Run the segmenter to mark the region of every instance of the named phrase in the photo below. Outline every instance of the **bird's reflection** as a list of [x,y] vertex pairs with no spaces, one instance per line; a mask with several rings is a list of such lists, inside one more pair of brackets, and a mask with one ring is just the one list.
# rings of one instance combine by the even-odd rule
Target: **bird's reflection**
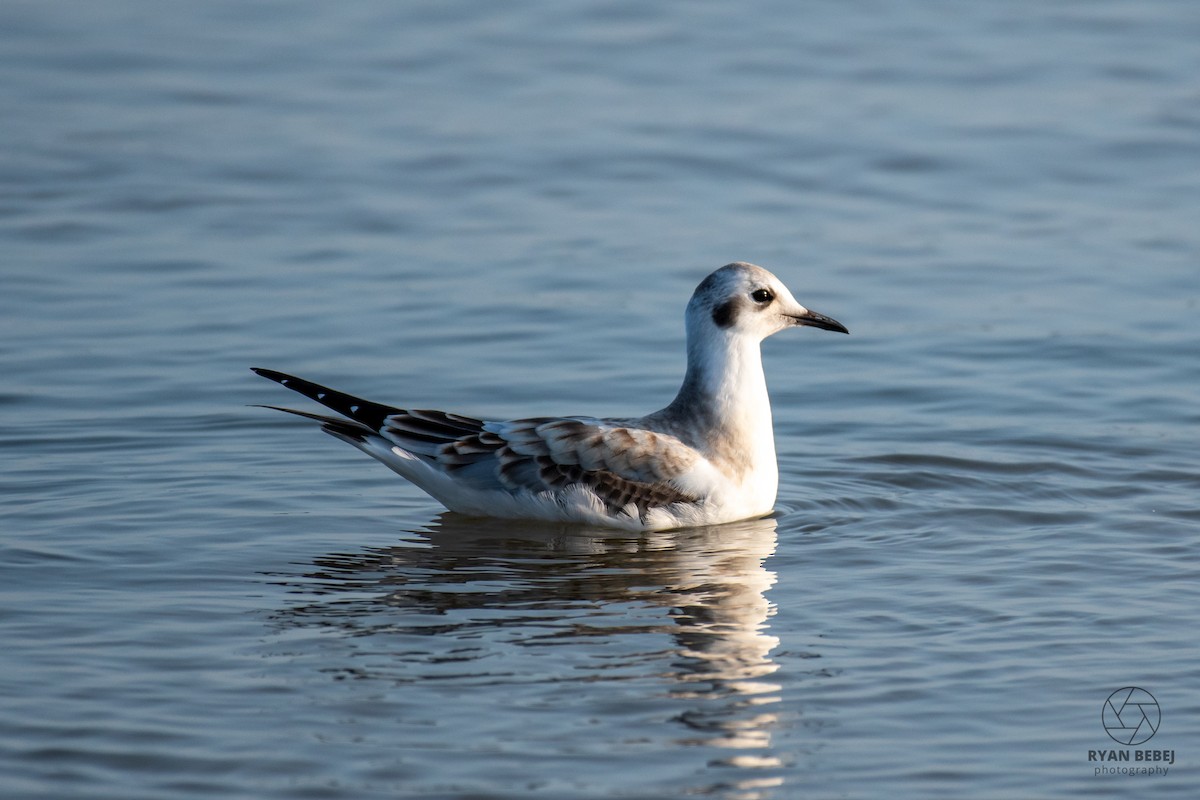
[[[764,519],[704,528],[640,534],[472,518],[448,513],[401,545],[322,556],[304,575],[274,576],[303,597],[275,617],[280,626],[335,628],[352,637],[370,637],[369,656],[346,668],[348,676],[405,682],[436,678],[500,686],[517,681],[563,681],[561,662],[546,647],[572,645],[570,680],[592,681],[654,678],[655,694],[673,698],[680,705],[678,743],[729,749],[717,764],[758,768],[780,766],[770,749],[780,688],[768,679],[779,668],[770,655],[779,642],[767,630],[773,607],[766,594],[776,579],[764,564],[776,547],[776,521]],[[758,771],[753,779],[724,785],[738,797],[753,798],[783,780]]]

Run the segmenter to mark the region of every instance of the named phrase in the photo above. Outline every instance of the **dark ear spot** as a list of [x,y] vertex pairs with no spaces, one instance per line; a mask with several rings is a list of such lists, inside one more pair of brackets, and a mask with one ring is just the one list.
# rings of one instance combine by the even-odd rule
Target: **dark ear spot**
[[720,328],[724,329],[730,327],[734,322],[737,312],[736,300],[731,299],[713,309],[712,316],[714,323]]

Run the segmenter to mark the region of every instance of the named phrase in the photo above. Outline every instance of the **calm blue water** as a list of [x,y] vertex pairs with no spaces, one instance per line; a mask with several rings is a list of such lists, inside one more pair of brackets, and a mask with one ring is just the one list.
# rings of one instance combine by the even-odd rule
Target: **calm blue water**
[[[1200,767],[1200,102],[1200,6],[1189,2],[680,4],[599,3],[9,2],[0,5],[0,514],[0,793],[6,798],[727,798],[1195,797]],[[849,325],[849,338],[802,330],[766,342],[782,474],[778,515],[766,521],[646,536],[457,518],[365,457],[294,419],[246,406],[291,400],[247,367],[285,369],[374,399],[481,415],[640,414],[666,404],[682,376],[682,305],[710,269],[739,258],[772,268],[808,305]],[[1149,690],[1161,706],[1159,731],[1138,749],[1174,750],[1167,775],[1097,775],[1088,750],[1118,749],[1100,722],[1104,699],[1127,685]]]

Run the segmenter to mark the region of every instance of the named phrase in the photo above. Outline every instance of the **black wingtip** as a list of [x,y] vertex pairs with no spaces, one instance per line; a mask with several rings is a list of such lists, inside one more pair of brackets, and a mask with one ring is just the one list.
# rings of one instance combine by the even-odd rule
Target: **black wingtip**
[[249,407],[269,409],[310,419],[320,423],[323,431],[352,444],[357,444],[365,441],[376,432],[363,424],[353,420],[346,420],[284,407],[261,404],[254,404]]
[[251,367],[251,371],[260,376],[271,380],[320,402],[320,400],[314,395],[318,392],[328,392],[334,394],[341,394],[322,385],[285,373],[265,368]]
[[365,400],[289,374],[267,369],[252,367],[252,371],[261,376],[274,381],[372,430],[378,430],[388,416],[401,413],[401,409]]
[[260,376],[281,383],[287,380],[293,379],[293,376],[273,370],[255,367],[250,367],[251,371]]

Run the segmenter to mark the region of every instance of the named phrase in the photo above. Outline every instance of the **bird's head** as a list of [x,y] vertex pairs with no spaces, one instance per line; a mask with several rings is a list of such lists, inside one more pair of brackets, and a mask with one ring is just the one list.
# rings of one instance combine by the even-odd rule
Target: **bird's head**
[[695,291],[687,307],[686,317],[689,332],[705,332],[748,337],[760,341],[786,328],[806,326],[847,333],[847,328],[835,320],[811,310],[800,304],[782,282],[766,269],[744,262],[735,262],[719,268],[702,281]]

